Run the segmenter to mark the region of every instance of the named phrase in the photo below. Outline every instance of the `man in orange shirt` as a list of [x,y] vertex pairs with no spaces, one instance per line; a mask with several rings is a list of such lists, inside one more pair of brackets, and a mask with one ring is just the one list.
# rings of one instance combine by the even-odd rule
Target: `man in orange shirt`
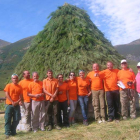
[[28,87],[28,96],[31,97],[32,101],[32,128],[34,132],[34,133],[38,131],[39,127],[41,130],[41,131],[45,131],[44,127],[45,121],[45,104],[44,100],[43,85],[42,81],[37,80],[39,79],[38,73],[37,72],[33,72],[32,77],[33,75],[33,82],[30,83]]
[[[12,81],[12,83],[6,85],[6,87],[4,89],[6,96],[6,102],[5,119],[5,134],[7,139],[10,135],[16,135],[16,128],[18,124],[20,119],[21,119],[20,111],[19,102],[21,101],[22,97],[22,90],[21,86],[18,85],[18,76],[17,74],[13,74],[11,77]],[[12,120],[12,124],[11,122]]]
[[90,79],[91,83],[92,99],[92,104],[94,108],[94,110],[95,120],[99,122],[97,123],[105,122],[105,99],[103,85],[103,80],[99,77],[97,77],[93,76],[97,73],[99,73],[99,65],[96,63],[94,63],[93,66],[93,71],[88,73],[87,77]]
[[124,120],[126,120],[128,116],[128,103],[130,100],[130,116],[133,120],[134,119],[136,118],[136,114],[135,99],[135,90],[133,82],[135,81],[135,75],[132,71],[131,73],[127,66],[127,62],[126,60],[122,60],[121,63],[121,68],[123,68],[119,71],[117,77],[118,75],[118,81],[121,81],[123,83],[124,87],[122,88],[120,88],[120,93],[121,109],[121,113],[123,117]]
[[25,124],[28,124],[26,128],[24,127],[25,130],[28,131],[30,130],[31,116],[31,101],[29,100],[31,100],[29,96],[27,94],[29,84],[34,80],[30,79],[30,75],[29,71],[24,71],[23,74],[24,79],[19,82],[19,84],[22,88],[23,92],[23,103],[21,107],[21,109],[23,109],[25,111],[24,116],[23,116],[25,120]]
[[[108,107],[108,118],[109,116],[108,122],[112,122],[115,118],[117,122],[120,118],[119,112],[120,108],[120,102],[119,87],[117,85],[117,74],[119,70],[117,69],[113,69],[113,63],[111,62],[107,62],[107,69],[100,72],[99,73],[100,79],[101,77],[104,81],[104,86],[106,94],[107,103]],[[98,75],[97,73],[95,76]]]
[[47,112],[47,114],[49,118],[48,118],[49,120],[48,125],[49,123],[48,130],[49,131],[53,130],[52,129],[53,122],[52,117],[54,120],[54,127],[59,130],[62,128],[58,126],[58,99],[57,95],[58,91],[58,80],[53,78],[53,74],[52,70],[48,70],[46,76],[47,74],[47,78],[43,80],[43,90],[46,95]]

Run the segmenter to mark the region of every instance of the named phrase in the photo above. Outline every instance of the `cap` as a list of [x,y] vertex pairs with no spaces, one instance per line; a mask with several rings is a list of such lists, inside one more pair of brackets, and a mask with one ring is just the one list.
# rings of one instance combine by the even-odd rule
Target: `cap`
[[121,61],[121,65],[122,63],[126,63],[128,62],[124,59],[122,60]]
[[136,65],[139,66],[140,66],[140,62]]

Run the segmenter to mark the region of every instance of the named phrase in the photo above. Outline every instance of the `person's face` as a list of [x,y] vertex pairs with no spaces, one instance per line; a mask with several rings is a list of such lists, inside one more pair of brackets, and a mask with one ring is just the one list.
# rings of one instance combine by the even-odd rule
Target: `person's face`
[[121,63],[121,67],[122,69],[126,69],[127,68],[127,64],[128,63],[125,62]]
[[137,66],[138,71],[140,71],[140,66]]
[[51,79],[52,77],[53,79],[53,72],[48,72],[47,75],[47,77]]
[[93,71],[97,72],[98,70],[99,72],[99,68],[98,64],[93,64]]
[[58,78],[58,79],[61,83],[63,80],[63,75],[59,75]]
[[85,73],[82,71],[80,71],[79,74],[80,77],[83,78],[85,77]]
[[16,75],[12,77],[12,82],[15,84],[19,83],[18,82],[18,75],[17,77]]
[[37,73],[35,73],[34,72],[33,77],[34,82],[37,82],[39,77]]
[[30,75],[29,71],[24,71],[24,78],[29,79],[30,79]]
[[113,68],[113,64],[110,62],[108,62],[107,65],[107,69],[112,70]]
[[70,73],[70,76],[69,76],[72,81],[75,77],[75,74],[74,73]]

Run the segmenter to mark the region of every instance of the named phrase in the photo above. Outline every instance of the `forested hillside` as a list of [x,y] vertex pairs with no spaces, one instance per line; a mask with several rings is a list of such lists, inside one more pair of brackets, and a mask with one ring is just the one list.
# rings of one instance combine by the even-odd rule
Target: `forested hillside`
[[17,65],[22,59],[22,58],[25,53],[29,48],[32,40],[35,37],[33,36],[31,37],[25,38],[16,42],[1,48],[0,49],[0,80],[1,78],[0,83],[0,89],[4,89],[3,88],[5,84],[5,83],[10,76],[14,71],[14,70]]

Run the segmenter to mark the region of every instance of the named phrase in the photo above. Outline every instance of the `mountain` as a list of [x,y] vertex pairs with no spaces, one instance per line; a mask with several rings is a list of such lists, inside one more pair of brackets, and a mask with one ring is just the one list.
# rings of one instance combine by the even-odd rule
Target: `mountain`
[[120,45],[114,46],[117,51],[122,55],[125,57],[126,57],[127,60],[136,61],[136,62],[140,61],[140,39],[133,41],[127,44]]
[[11,43],[0,39],[0,48],[10,44]]
[[59,7],[55,12],[52,12],[48,18],[50,19],[46,26],[45,26],[43,31],[39,32],[32,43],[31,46],[23,57],[22,61],[18,65],[14,71],[19,75],[20,80],[24,70],[28,70],[31,72],[36,71],[39,73],[40,79],[44,78],[48,69],[53,69],[55,77],[58,73],[63,73],[66,78],[70,71],[74,71],[78,74],[79,69],[82,69],[88,72],[92,69],[92,64],[96,62],[100,64],[101,68],[102,69],[106,67],[106,61],[114,61],[115,67],[119,67],[120,63],[120,59],[123,59],[106,38],[105,38],[103,34],[95,25],[90,19],[87,13],[83,10],[75,6],[69,4],[65,4]]
[[29,48],[32,40],[33,40],[34,36],[30,36],[32,37],[25,38],[14,43],[12,43],[9,45],[5,46],[1,48],[0,49],[0,80],[1,78],[0,83],[0,89],[4,89],[3,88],[5,84],[5,83],[10,76],[13,72],[17,64],[21,61],[23,56]]

